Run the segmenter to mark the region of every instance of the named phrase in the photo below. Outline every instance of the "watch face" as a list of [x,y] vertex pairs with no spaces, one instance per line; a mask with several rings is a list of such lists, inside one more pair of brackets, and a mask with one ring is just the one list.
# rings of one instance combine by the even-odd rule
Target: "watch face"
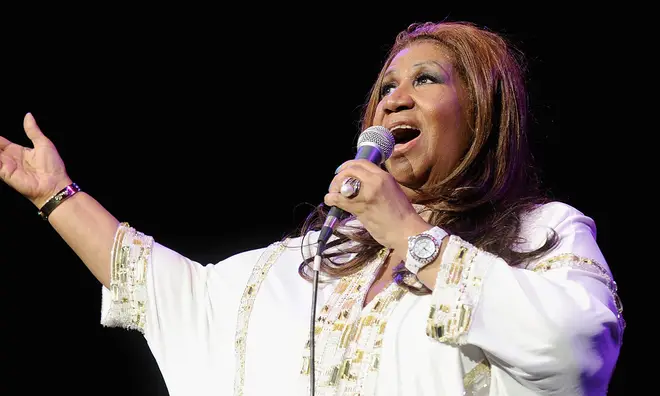
[[435,244],[433,240],[427,237],[420,237],[415,243],[412,250],[415,255],[423,259],[428,258],[433,256],[436,250]]

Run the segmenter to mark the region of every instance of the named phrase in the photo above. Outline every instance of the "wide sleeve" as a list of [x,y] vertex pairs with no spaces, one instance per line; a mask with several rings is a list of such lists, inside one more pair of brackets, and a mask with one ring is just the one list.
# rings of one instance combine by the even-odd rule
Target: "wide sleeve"
[[101,323],[109,327],[120,327],[136,330],[144,334],[156,327],[180,326],[185,323],[191,324],[206,320],[207,300],[207,280],[209,267],[193,261],[155,242],[152,237],[135,230],[123,222],[116,232],[115,239],[111,253],[110,288],[102,288]]
[[199,359],[207,357],[211,340],[219,337],[219,332],[226,332],[231,338],[235,317],[245,285],[254,266],[266,249],[254,249],[231,256],[217,263],[203,265],[155,242],[152,237],[135,230],[124,222],[117,229],[111,255],[110,288],[102,287],[101,324],[108,327],[119,327],[138,331],[144,335],[160,364],[165,364],[165,355]]
[[123,222],[117,229],[111,255],[110,285],[102,288],[101,325],[136,330],[143,335],[159,367],[171,395],[231,394],[234,384],[234,375],[241,366],[245,350],[240,349],[236,338],[239,333],[246,331],[249,305],[269,267],[274,264],[287,245],[281,241],[259,248],[239,252],[215,263],[201,264],[157,242],[151,237],[136,230]]
[[619,353],[625,324],[615,282],[596,241],[594,221],[568,205],[554,202],[543,207],[525,228],[529,238],[528,248],[542,243],[550,227],[558,233],[559,243],[553,250],[522,268],[511,266],[501,258],[479,249],[457,236],[451,236],[442,257],[435,287],[431,297],[432,302],[426,330],[427,335],[437,341],[457,346],[470,344],[481,348],[494,368],[491,386],[507,389],[509,384],[512,389],[522,385],[540,394],[582,395],[605,394]]

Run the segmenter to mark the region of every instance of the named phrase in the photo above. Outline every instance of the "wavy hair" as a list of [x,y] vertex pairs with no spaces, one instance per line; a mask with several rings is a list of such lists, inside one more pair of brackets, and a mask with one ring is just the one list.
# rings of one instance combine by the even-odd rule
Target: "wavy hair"
[[[535,172],[527,138],[528,100],[525,87],[525,66],[522,54],[501,35],[467,22],[415,23],[397,35],[363,109],[361,124],[362,130],[372,125],[377,105],[381,99],[380,90],[385,72],[398,52],[414,43],[425,41],[439,44],[449,57],[467,93],[466,115],[471,136],[468,149],[453,171],[442,180],[430,182],[417,190],[419,198],[414,201],[429,211],[429,223],[441,227],[478,247],[501,257],[510,265],[517,265],[540,255],[551,248],[557,241],[555,233],[551,234],[545,244],[536,250],[523,252],[514,248],[520,241],[522,217],[536,206],[549,200],[540,192],[540,184]],[[355,229],[350,232],[340,231],[346,227],[338,227],[334,234],[337,238],[327,245],[328,250],[352,240],[356,242],[342,252],[356,254],[352,260],[340,264],[333,261],[341,252],[325,254],[320,271],[332,277],[348,276],[362,269],[383,247],[374,240],[365,229]],[[329,209],[323,203],[310,213],[301,228],[302,235],[321,227]],[[427,287],[416,288],[403,282],[408,273],[401,264],[394,269],[394,280],[418,295],[430,293]],[[304,279],[311,280],[307,259],[299,266],[299,273]]]

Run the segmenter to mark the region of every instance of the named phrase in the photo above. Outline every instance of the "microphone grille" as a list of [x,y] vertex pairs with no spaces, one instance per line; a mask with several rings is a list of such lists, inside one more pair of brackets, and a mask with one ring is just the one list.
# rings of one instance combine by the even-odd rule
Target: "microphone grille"
[[395,143],[395,139],[389,130],[382,126],[371,126],[364,130],[359,136],[357,146],[358,149],[365,144],[376,146],[381,151],[383,158],[381,162],[383,162],[389,158],[393,151]]

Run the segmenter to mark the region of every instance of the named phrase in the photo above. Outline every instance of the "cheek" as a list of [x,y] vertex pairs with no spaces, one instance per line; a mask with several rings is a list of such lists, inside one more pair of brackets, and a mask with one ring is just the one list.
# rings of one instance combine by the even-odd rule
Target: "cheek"
[[429,112],[434,120],[436,129],[440,134],[439,138],[449,140],[451,145],[462,145],[466,140],[466,121],[462,111],[462,109],[458,102],[456,100],[452,101],[447,101],[429,110]]
[[461,107],[456,100],[446,100],[441,101],[435,106],[429,109],[431,115],[440,125],[444,125],[446,129],[457,127],[459,126],[463,118],[462,114]]
[[382,125],[382,124],[384,117],[383,107],[382,100],[377,106],[375,110],[372,123],[375,125]]
[[467,130],[459,107],[455,106],[439,106],[429,111],[434,120],[434,128],[435,134],[430,137],[431,141],[427,142],[428,148],[428,154],[441,162],[443,167],[454,167],[463,155],[469,142],[469,138],[467,134]]

